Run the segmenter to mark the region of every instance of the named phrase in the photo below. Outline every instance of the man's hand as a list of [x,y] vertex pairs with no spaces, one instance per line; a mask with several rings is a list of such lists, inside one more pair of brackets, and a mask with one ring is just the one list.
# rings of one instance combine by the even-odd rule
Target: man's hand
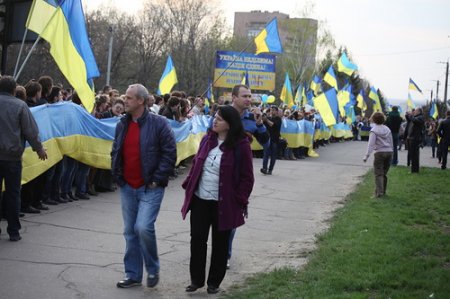
[[258,107],[257,107],[253,109],[253,113],[255,117],[256,123],[257,125],[261,125],[263,122],[262,117],[262,113],[260,108]]
[[44,161],[45,160],[48,158],[46,150],[43,148],[41,149],[38,151],[37,150],[37,154],[40,160]]

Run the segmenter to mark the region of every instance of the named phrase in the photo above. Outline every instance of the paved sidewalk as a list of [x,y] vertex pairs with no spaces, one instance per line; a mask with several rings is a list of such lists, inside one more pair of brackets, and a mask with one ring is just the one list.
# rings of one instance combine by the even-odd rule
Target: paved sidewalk
[[[157,224],[158,247],[161,260],[161,283],[154,289],[139,287],[125,290],[116,288],[115,283],[123,277],[123,259],[124,245],[119,193],[102,193],[90,200],[57,205],[48,212],[37,215],[28,214],[22,221],[22,240],[18,242],[7,242],[5,222],[0,223],[3,233],[0,237],[0,275],[1,287],[0,298],[26,299],[31,298],[59,299],[64,298],[182,298],[209,297],[204,288],[193,294],[184,293],[184,287],[189,284],[189,220],[182,221],[180,211],[183,200],[182,175],[168,186]],[[362,161],[367,142],[343,142],[319,148],[320,157],[296,161],[277,161],[273,176],[263,176],[259,171],[262,162],[259,158],[254,160],[256,182],[249,207],[249,218],[246,225],[238,229],[235,240],[231,269],[227,273],[221,288],[225,291],[234,283],[241,283],[249,275],[284,266],[303,266],[309,252],[314,249],[315,235],[325,230],[334,210],[342,205],[346,195],[353,190],[363,174],[371,168],[372,158],[365,165]],[[426,147],[421,153],[421,165],[437,166],[437,161],[429,158],[432,149]],[[401,151],[400,162],[404,165],[406,151]]]

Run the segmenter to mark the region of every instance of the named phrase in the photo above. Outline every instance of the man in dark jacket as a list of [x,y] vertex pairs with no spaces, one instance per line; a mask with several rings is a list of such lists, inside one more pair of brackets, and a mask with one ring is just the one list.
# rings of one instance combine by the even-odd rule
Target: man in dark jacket
[[409,146],[408,150],[408,154],[411,159],[411,173],[418,173],[419,171],[420,151],[420,147],[422,143],[423,139],[424,125],[424,119],[421,108],[416,108],[412,115],[406,115],[407,119],[409,118],[410,123],[407,127],[407,138]]
[[120,187],[122,212],[124,223],[124,235],[126,243],[124,262],[126,278],[117,283],[118,288],[127,288],[140,285],[142,280],[144,262],[147,273],[147,287],[155,287],[159,280],[159,270],[160,266],[158,257],[154,223],[158,215],[165,188],[168,183],[168,178],[173,173],[177,156],[176,151],[176,144],[173,132],[165,118],[148,112],[147,105],[149,95],[147,90],[142,84],[133,84],[127,89],[125,99],[125,109],[127,113],[117,125],[112,151],[112,174]]
[[441,150],[441,169],[446,169],[448,152],[448,148],[450,145],[450,111],[446,111],[446,119],[440,123],[438,129],[437,128],[437,133],[441,138],[440,144]]
[[39,133],[37,125],[26,103],[14,97],[15,93],[16,83],[12,77],[8,76],[4,76],[0,78],[0,104],[2,108],[0,112],[0,187],[5,182],[5,190],[2,197],[1,207],[6,217],[8,224],[7,231],[11,241],[19,241],[21,238],[19,231],[21,227],[19,219],[21,178],[22,164],[21,160],[25,147],[25,141],[28,141],[32,148],[41,160],[47,159],[47,154],[39,139]]
[[399,136],[399,132],[402,121],[402,117],[401,117],[397,106],[393,106],[391,111],[388,116],[386,121],[386,125],[391,131],[393,139],[393,156],[391,164],[395,166],[398,164],[398,150]]

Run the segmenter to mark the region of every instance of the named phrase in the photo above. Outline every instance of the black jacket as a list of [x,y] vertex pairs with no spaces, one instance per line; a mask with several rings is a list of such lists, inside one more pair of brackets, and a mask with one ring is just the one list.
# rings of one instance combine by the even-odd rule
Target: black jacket
[[415,116],[410,116],[410,124],[411,126],[412,127],[408,126],[407,137],[409,139],[414,140],[418,142],[422,142],[423,141],[424,133],[424,118],[422,114],[419,114]]
[[[168,186],[168,177],[173,174],[174,169],[177,158],[176,145],[174,134],[167,120],[163,117],[150,113],[145,109],[144,113],[137,121],[140,128],[140,147],[142,175],[145,185],[155,182],[162,187]],[[111,155],[112,165],[111,170],[116,182],[122,187],[125,183],[123,176],[123,162],[122,153],[124,140],[128,129],[128,125],[131,120],[131,116],[127,114],[121,119],[117,125]]]
[[393,134],[398,134],[402,121],[402,117],[401,117],[399,112],[397,111],[391,111],[388,116],[385,124],[389,127],[389,128]]
[[440,123],[438,128],[437,130],[437,134],[444,140],[448,143],[450,143],[450,117],[447,117],[445,120]]

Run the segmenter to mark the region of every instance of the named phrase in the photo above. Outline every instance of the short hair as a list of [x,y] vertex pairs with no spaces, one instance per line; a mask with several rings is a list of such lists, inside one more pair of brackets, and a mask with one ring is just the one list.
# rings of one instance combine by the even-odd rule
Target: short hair
[[109,101],[109,96],[106,94],[100,94],[102,95],[98,95],[95,99],[95,103],[96,105],[100,105],[104,103],[108,103]]
[[13,95],[15,94],[16,84],[17,86],[16,82],[12,76],[2,76],[0,79],[0,92],[4,92]]
[[149,99],[149,93],[147,89],[141,84],[133,84],[128,87],[136,90],[136,96],[144,99],[144,103],[147,107]]
[[167,103],[168,108],[169,107],[173,107],[180,104],[181,99],[180,98],[175,96],[171,96]]
[[248,90],[250,90],[250,88],[246,85],[242,84],[238,84],[234,86],[232,90],[232,96],[236,96],[236,98],[239,94],[239,92],[240,88],[244,88]]
[[159,105],[162,100],[163,102],[163,98],[162,97],[158,95],[154,95],[155,103],[157,105]]
[[48,101],[51,103],[55,103],[55,97],[59,96],[59,94],[62,89],[58,86],[53,86],[50,93],[48,97]]
[[41,76],[38,80],[42,87],[42,95],[43,97],[47,97],[50,93],[53,85],[53,79],[49,76]]
[[115,104],[120,104],[124,106],[125,104],[123,100],[119,98],[118,98],[113,101],[112,106],[117,105]]
[[109,91],[113,88],[109,85],[105,85],[102,89],[102,93],[104,94],[109,93]]
[[393,106],[392,109],[392,111],[398,111],[398,106]]
[[16,98],[18,98],[24,101],[26,100],[27,96],[26,90],[23,86],[19,85],[17,85],[15,90],[15,94]]
[[380,125],[384,123],[386,118],[384,114],[380,112],[374,112],[371,117],[371,121],[375,123],[376,124]]

